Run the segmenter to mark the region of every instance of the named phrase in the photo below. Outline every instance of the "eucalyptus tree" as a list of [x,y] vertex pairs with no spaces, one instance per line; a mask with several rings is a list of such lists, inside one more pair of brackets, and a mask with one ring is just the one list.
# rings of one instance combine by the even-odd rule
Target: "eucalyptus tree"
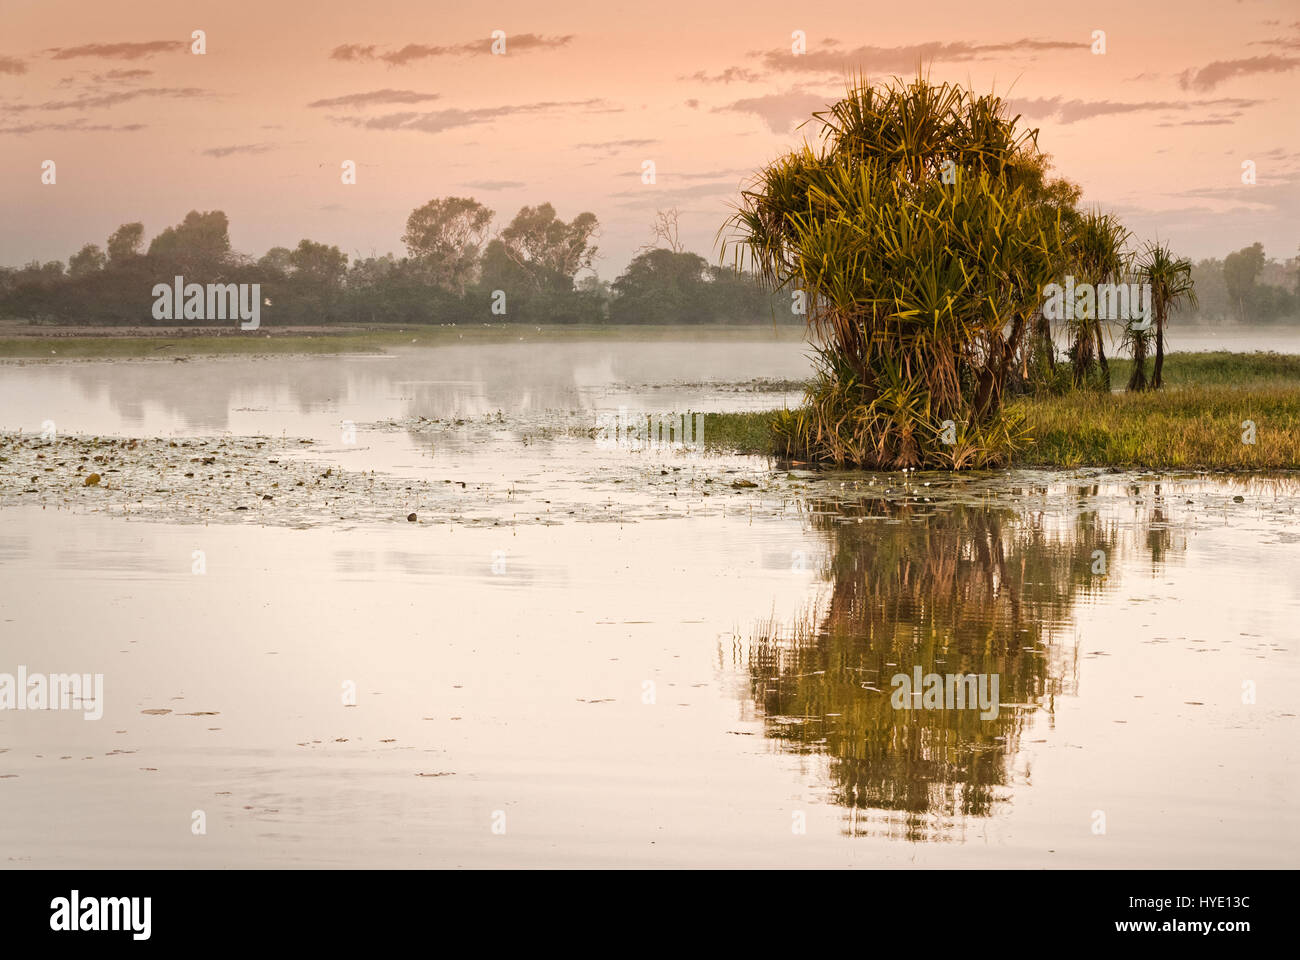
[[458,295],[463,294],[468,286],[475,281],[483,248],[494,212],[473,198],[461,197],[434,198],[410,213],[402,239],[413,262],[426,273],[435,286]]

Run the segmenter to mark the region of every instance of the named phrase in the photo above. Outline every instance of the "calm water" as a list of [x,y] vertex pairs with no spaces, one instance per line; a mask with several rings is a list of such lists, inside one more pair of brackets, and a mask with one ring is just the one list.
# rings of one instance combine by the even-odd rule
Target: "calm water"
[[[1300,325],[1189,325],[1174,323],[1167,332],[1167,349],[1174,351],[1197,352],[1220,351],[1242,352],[1267,351],[1289,354],[1300,354]],[[1116,338],[1108,336],[1106,346],[1109,357],[1127,355]],[[1064,352],[1068,345],[1065,338],[1058,340],[1058,347]]]
[[[0,498],[0,670],[103,673],[104,719],[61,711],[0,712],[0,848],[7,866],[208,865],[653,865],[1294,866],[1300,842],[1295,803],[1300,626],[1300,489],[1294,481],[1032,472],[964,477],[788,473],[755,459],[668,448],[612,449],[573,429],[615,411],[703,411],[707,412],[775,407],[798,396],[752,388],[751,380],[802,379],[809,365],[796,343],[480,345],[374,357],[32,365],[0,367],[0,429],[134,437],[283,436],[317,441],[297,458],[431,484],[468,482],[474,522],[411,523],[393,516],[290,524],[243,512],[197,522],[184,505],[96,511],[79,498]],[[894,709],[891,677],[931,672],[998,676],[997,716],[961,709]],[[465,421],[430,436],[418,419]],[[356,443],[341,442],[343,421],[356,424]]]

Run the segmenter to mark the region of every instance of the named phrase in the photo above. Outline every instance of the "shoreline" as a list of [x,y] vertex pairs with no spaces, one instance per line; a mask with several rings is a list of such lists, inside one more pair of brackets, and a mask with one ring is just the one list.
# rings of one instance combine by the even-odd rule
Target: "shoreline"
[[[108,359],[171,360],[179,358],[330,356],[367,354],[386,355],[411,347],[485,343],[684,342],[780,342],[810,346],[805,324],[765,320],[749,324],[589,324],[537,325],[522,323],[479,323],[434,325],[327,325],[270,327],[244,332],[230,326],[148,327],[76,326],[0,321],[0,363]],[[1194,337],[1232,340],[1234,334],[1255,333],[1266,340],[1293,328],[1283,326],[1230,326],[1202,325],[1179,328]],[[1276,351],[1232,350],[1231,342],[1175,353],[1259,353]]]
[[410,347],[494,343],[659,342],[667,340],[690,342],[806,342],[806,328],[801,324],[764,322],[744,325],[695,324],[654,325],[557,325],[541,326],[526,324],[410,325],[399,327],[294,327],[243,332],[226,328],[199,327],[153,331],[146,328],[74,328],[0,324],[0,362],[60,360],[205,358],[209,357],[310,356],[362,354],[383,355]]
[[[1014,408],[1024,413],[1033,443],[996,472],[1015,469],[1100,469],[1118,473],[1135,471],[1243,475],[1300,472],[1300,389],[1275,391],[1266,397],[1243,391],[1240,397],[1227,396],[1223,389],[1189,388],[1152,398],[1113,394],[1092,410],[1083,408],[1075,398],[1052,398],[1035,402],[1015,401]],[[716,415],[710,418],[707,445],[714,452],[766,456],[780,463],[794,463],[803,468],[885,474],[899,472],[837,464],[783,459],[775,450],[770,424],[779,409]],[[1258,397],[1259,431],[1255,444],[1239,441],[1240,426],[1255,410],[1243,405],[1251,395]],[[916,473],[963,474],[971,471],[920,470]]]
[[[583,482],[635,493],[612,518],[605,499],[558,498],[548,490],[534,499],[502,497],[498,485],[481,479],[464,482],[430,470],[417,473],[361,470],[340,464],[337,452],[306,438],[238,435],[143,438],[73,434],[46,441],[38,436],[0,431],[0,511],[28,508],[93,514],[130,520],[188,525],[241,524],[299,529],[377,524],[475,528],[544,526],[712,517],[776,518],[786,515],[790,499],[881,499],[903,503],[944,503],[990,486],[1008,489],[1027,483],[1194,483],[1202,481],[1228,485],[1210,497],[1223,506],[1267,500],[1300,492],[1300,470],[1233,470],[1120,468],[1082,464],[1068,467],[1019,462],[994,470],[866,471],[784,461],[769,456],[763,465],[740,465],[717,451],[667,470],[658,462],[629,461],[613,474],[588,475]],[[454,422],[371,424],[435,436],[454,428]],[[496,426],[489,417],[476,427]]]
[[[1300,470],[1300,356],[1265,352],[1235,353],[1171,353],[1166,357],[1166,389],[1133,393],[1118,388],[1107,394],[1072,391],[1061,395],[1023,396],[1008,400],[1008,409],[1021,416],[1032,443],[1006,464],[1007,468],[1093,468],[1119,470],[1186,470],[1241,473]],[[778,409],[714,416],[708,436],[717,449],[773,456],[778,453],[772,424]],[[1132,361],[1121,358],[1111,361],[1112,385],[1125,384]]]

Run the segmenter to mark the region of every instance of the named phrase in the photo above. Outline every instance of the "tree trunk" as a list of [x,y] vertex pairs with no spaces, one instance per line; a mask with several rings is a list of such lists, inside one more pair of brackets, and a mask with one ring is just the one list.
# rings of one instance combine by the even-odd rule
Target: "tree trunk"
[[1153,375],[1151,385],[1151,389],[1160,389],[1162,385],[1162,370],[1164,359],[1163,332],[1164,324],[1164,314],[1163,303],[1157,303],[1156,308],[1156,345]]
[[1109,393],[1111,389],[1111,377],[1106,356],[1104,350],[1104,344],[1102,332],[1100,326],[1098,326],[1097,337],[1097,342],[1098,358],[1103,380],[1105,392]]
[[985,369],[981,375],[975,399],[974,408],[978,416],[982,417],[1000,407],[1003,389],[1008,371],[1025,329],[1025,318],[1022,314],[1017,316],[1007,339],[1002,343],[994,346]]
[[1072,351],[1073,375],[1073,383],[1076,388],[1080,388],[1084,386],[1092,369],[1095,360],[1091,335],[1086,329],[1080,328]]
[[1133,368],[1127,388],[1130,392],[1141,392],[1147,388],[1147,380],[1145,371],[1146,345],[1145,337],[1134,340],[1133,353]]
[[1041,307],[1036,311],[1035,328],[1042,341],[1042,346],[1046,351],[1050,369],[1054,375],[1057,365],[1055,357],[1055,348],[1052,338],[1050,322],[1045,318]]

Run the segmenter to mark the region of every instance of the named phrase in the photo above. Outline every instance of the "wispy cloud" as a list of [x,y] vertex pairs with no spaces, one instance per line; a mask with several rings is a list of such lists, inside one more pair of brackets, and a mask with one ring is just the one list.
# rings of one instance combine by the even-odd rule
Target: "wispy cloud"
[[28,68],[25,62],[16,58],[5,56],[0,56],[0,74],[20,75],[26,73]]
[[367,60],[374,59],[377,47],[373,45],[344,44],[336,47],[331,51],[330,59],[345,61]]
[[51,48],[47,50],[55,60],[64,60],[84,57],[129,60],[133,60],[169,52],[179,52],[189,48],[189,42],[182,40],[157,40],[143,42],[94,43],[64,48]]
[[[1230,125],[1235,121],[1226,117],[1190,120],[1157,123],[1156,126],[1166,128],[1184,126],[1213,126]],[[1234,114],[1238,116],[1241,114]]]
[[[1248,45],[1255,46],[1269,46],[1293,50],[1300,49],[1300,21],[1294,21],[1287,25],[1288,29],[1296,32],[1297,36],[1285,37],[1271,37],[1267,39],[1252,42]],[[1275,20],[1270,21],[1266,20],[1264,24],[1271,27],[1280,27],[1281,23]]]
[[655,186],[643,186],[611,194],[612,198],[617,198],[621,207],[632,208],[659,208],[702,198],[726,196],[738,193],[739,187],[737,182],[731,180],[702,183],[680,187],[673,187],[670,180],[661,177]]
[[147,129],[147,125],[136,123],[122,125],[92,124],[82,119],[60,123],[35,123],[16,126],[0,127],[0,135],[19,135],[42,132],[135,132]]
[[968,41],[945,42],[935,41],[888,47],[866,45],[851,49],[814,50],[795,56],[788,47],[756,53],[766,68],[774,72],[839,73],[861,70],[873,73],[914,71],[921,63],[970,61],[995,55],[1026,54],[1050,51],[1087,51],[1091,47],[1088,41],[1040,40],[1025,38],[1003,43],[976,43]]
[[1300,49],[1300,38],[1279,38],[1253,42],[1249,45],[1271,46],[1286,49]]
[[1013,99],[1010,103],[1012,109],[1031,119],[1054,119],[1066,125],[1100,116],[1163,110],[1180,111],[1220,108],[1239,110],[1266,102],[1258,99],[1223,98],[1210,100],[1176,101],[1151,101],[1129,102],[1105,100],[1095,101],[1069,100],[1059,97],[1043,98]]
[[655,139],[624,139],[600,142],[587,142],[575,144],[577,148],[611,150],[651,145],[661,141]]
[[412,104],[436,100],[440,98],[440,94],[424,93],[409,90],[383,89],[368,92],[351,94],[332,98],[317,100],[307,104],[309,108],[351,107],[358,108],[382,104]]
[[717,170],[694,173],[675,173],[675,178],[686,180],[716,180],[720,178],[731,177],[739,178],[753,173],[753,169],[746,167],[738,167],[729,169]]
[[526,104],[469,109],[449,109],[425,112],[410,111],[393,113],[368,118],[336,117],[334,122],[371,130],[409,130],[432,134],[442,133],[449,130],[481,124],[505,117],[542,113],[570,107],[593,108],[604,103],[598,99],[582,101],[549,101]]
[[[440,57],[490,55],[493,41],[489,38],[450,45],[433,45],[410,43],[395,49],[384,49],[374,44],[343,44],[336,47],[330,52],[330,59],[342,61],[381,61],[393,66],[401,66],[421,60]],[[575,39],[574,35],[548,37],[531,33],[506,36],[506,55],[522,52],[563,47]]]
[[1285,211],[1294,218],[1300,214],[1300,171],[1264,177],[1255,185],[1234,184],[1225,186],[1202,187],[1173,192],[1169,196],[1214,202],[1221,209],[1272,210]]
[[275,144],[265,143],[254,143],[211,148],[201,151],[202,155],[217,158],[223,158],[229,156],[243,154],[262,154],[274,149]]
[[208,91],[201,88],[146,88],[94,95],[84,95],[73,99],[48,101],[38,104],[8,104],[4,109],[9,112],[24,112],[34,110],[54,111],[69,110],[83,110],[114,106],[127,102],[143,98],[191,99],[210,95]]
[[738,100],[730,104],[715,108],[713,112],[737,112],[753,114],[761,118],[773,133],[782,134],[788,133],[795,124],[811,118],[813,112],[825,109],[830,98],[817,94],[793,90],[788,92]]
[[716,83],[729,84],[735,82],[755,82],[763,79],[763,75],[747,68],[739,67],[729,67],[719,73],[710,75],[703,71],[698,71],[694,74],[678,77],[679,80],[707,83]]
[[142,79],[153,75],[154,71],[141,68],[132,68],[130,69],[114,69],[101,74],[94,74],[93,79],[98,82],[127,82]]
[[465,182],[465,186],[481,190],[492,191],[519,189],[528,185],[521,181],[503,180],[482,180]]
[[1179,84],[1184,89],[1207,91],[1228,80],[1239,77],[1267,73],[1287,72],[1300,68],[1300,57],[1272,54],[1264,56],[1213,62],[1203,67],[1188,69],[1179,75]]

